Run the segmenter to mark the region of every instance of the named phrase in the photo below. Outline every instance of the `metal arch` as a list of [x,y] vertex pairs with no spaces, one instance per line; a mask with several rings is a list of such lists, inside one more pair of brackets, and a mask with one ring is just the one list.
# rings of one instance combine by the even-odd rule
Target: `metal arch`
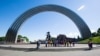
[[82,37],[86,38],[91,37],[91,33],[89,28],[85,22],[83,21],[81,17],[80,17],[75,13],[69,9],[58,5],[43,5],[41,6],[40,6],[30,9],[22,14],[22,15],[17,18],[17,19],[11,26],[8,30],[6,36],[6,42],[16,43],[15,42],[17,33],[21,25],[28,19],[29,19],[29,17],[33,16],[41,12],[47,11],[51,11],[58,12],[65,15],[66,16],[67,16],[75,23],[78,28],[80,32]]

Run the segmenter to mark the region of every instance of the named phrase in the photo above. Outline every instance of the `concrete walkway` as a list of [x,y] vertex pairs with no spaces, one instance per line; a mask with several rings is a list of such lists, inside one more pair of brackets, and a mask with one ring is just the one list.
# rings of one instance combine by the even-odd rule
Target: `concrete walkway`
[[[35,50],[33,49],[37,46],[33,44],[26,44],[28,45],[25,44],[23,45],[0,45],[0,56],[100,56],[100,45],[96,45],[92,46],[95,47],[91,50],[89,50],[85,49],[89,47],[85,44],[76,44],[76,46],[74,47],[45,47],[45,45],[41,45],[40,48],[41,49]],[[23,50],[20,50],[21,49]]]
[[[83,50],[88,49],[88,45],[86,44],[76,44],[75,47],[66,47],[62,46],[58,47],[53,47],[51,46],[47,47],[46,48],[44,44],[41,44],[39,49],[37,51],[66,51],[79,50]],[[4,49],[15,50],[35,50],[36,51],[36,44],[10,44],[6,45],[2,44],[4,45],[0,45],[0,49]],[[99,48],[99,45],[93,45],[94,50],[95,49]]]

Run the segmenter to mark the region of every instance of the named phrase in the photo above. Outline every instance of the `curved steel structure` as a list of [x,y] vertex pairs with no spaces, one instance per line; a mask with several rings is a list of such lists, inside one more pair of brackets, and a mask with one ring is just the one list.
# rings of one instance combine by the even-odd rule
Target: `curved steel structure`
[[44,5],[40,6],[30,9],[29,10],[25,12],[17,18],[17,19],[8,30],[7,34],[6,35],[6,42],[16,43],[15,42],[17,33],[21,25],[28,19],[32,16],[33,16],[39,13],[47,11],[51,11],[58,12],[64,15],[69,17],[76,25],[78,28],[80,32],[82,37],[87,38],[91,36],[91,33],[88,27],[84,21],[81,19],[83,18],[81,18],[75,13],[69,9],[66,8],[58,5]]

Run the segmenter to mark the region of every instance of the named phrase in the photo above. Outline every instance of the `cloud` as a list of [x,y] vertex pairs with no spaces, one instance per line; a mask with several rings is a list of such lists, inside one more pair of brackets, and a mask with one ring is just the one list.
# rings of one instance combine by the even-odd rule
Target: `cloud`
[[77,10],[79,11],[83,9],[85,6],[86,5],[81,5]]
[[97,31],[92,29],[91,31],[92,33]]
[[67,34],[67,37],[75,37],[80,36],[80,33],[75,32],[71,32]]

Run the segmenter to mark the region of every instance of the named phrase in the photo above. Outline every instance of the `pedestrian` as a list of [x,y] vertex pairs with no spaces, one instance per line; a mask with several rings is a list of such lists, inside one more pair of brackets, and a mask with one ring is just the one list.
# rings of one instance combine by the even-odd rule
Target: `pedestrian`
[[67,41],[67,47],[69,47],[69,41]]
[[71,47],[72,41],[70,39],[69,42],[70,47]]
[[67,44],[65,39],[64,41],[64,45],[66,48],[66,44]]
[[90,51],[93,47],[92,39],[89,39],[88,43],[89,49]]
[[50,41],[51,47],[53,43],[51,39]]
[[46,39],[45,43],[46,48],[47,47],[48,41]]
[[40,41],[37,41],[37,49],[39,49],[40,45]]
[[75,42],[72,42],[74,48],[75,45]]

